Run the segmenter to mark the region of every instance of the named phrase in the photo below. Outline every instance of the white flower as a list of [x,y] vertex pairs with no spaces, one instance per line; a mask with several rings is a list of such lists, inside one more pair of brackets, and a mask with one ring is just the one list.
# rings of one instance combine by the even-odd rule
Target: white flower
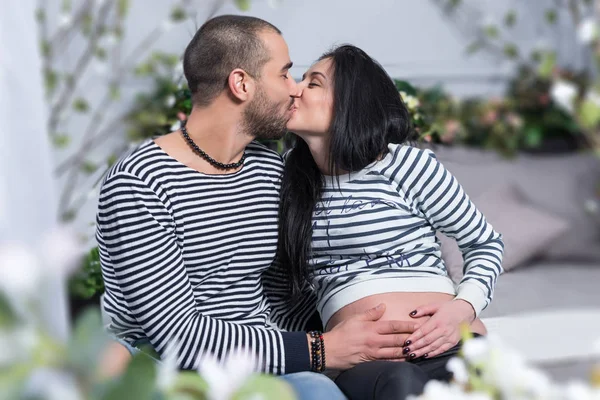
[[462,351],[466,360],[471,364],[478,364],[489,358],[490,346],[487,339],[483,337],[471,339],[466,341],[463,346]]
[[171,388],[175,381],[178,373],[178,362],[177,357],[179,345],[177,342],[170,342],[167,346],[163,357],[158,367],[157,378],[157,387],[161,390],[166,391]]
[[589,17],[581,22],[577,28],[577,36],[580,42],[581,42],[585,45],[588,45],[598,37],[598,28],[596,22],[593,18]]
[[268,3],[269,7],[273,8],[277,8],[281,6],[282,5],[284,1],[282,0],[268,0]]
[[419,99],[413,96],[409,95],[405,92],[403,91],[399,91],[400,95],[402,99],[406,104],[408,108],[412,110],[416,108],[420,105],[420,103]]
[[577,93],[577,89],[575,85],[569,82],[562,80],[556,80],[552,86],[551,91],[551,96],[556,103],[568,111],[573,113],[573,101]]
[[108,64],[103,60],[96,58],[93,63],[93,66],[95,71],[97,75],[103,76],[107,75],[108,71]]
[[165,105],[168,107],[173,107],[176,101],[176,99],[174,95],[169,95],[165,100]]
[[220,362],[213,357],[208,356],[203,358],[199,368],[199,372],[206,381],[209,387],[209,398],[212,400],[227,400],[242,386],[249,376],[253,374],[256,369],[256,359],[249,353],[244,351],[232,352],[225,362]]
[[0,291],[7,293],[9,297],[24,298],[31,298],[37,291],[41,282],[43,270],[40,266],[36,257],[31,251],[22,244],[14,243],[5,243],[0,246],[0,284]]
[[[591,214],[597,214],[599,210],[599,206],[598,201],[597,201],[593,199],[589,199],[585,201],[584,206],[585,211]],[[600,342],[599,344],[598,352],[600,355]]]
[[0,352],[0,366],[7,367],[14,365],[20,361],[29,359],[39,339],[33,327],[29,325],[25,325],[20,327],[12,329],[4,329],[0,330],[0,345],[2,349]]
[[68,28],[72,23],[73,19],[71,15],[67,13],[62,13],[59,17],[59,22],[58,24],[59,28],[64,29]]
[[47,368],[39,368],[33,372],[28,382],[26,389],[26,397],[31,398],[38,398],[48,400],[75,400],[84,399],[78,388],[78,385],[74,376],[65,372],[60,371]]
[[68,277],[79,265],[83,256],[85,251],[81,243],[77,238],[74,231],[65,226],[60,226],[52,231],[44,239],[42,243],[41,250],[44,257],[44,266],[47,267],[46,271],[64,278]]
[[452,357],[445,366],[448,371],[453,373],[453,379],[460,384],[466,384],[468,381],[468,371],[464,361],[457,357]]
[[161,23],[160,28],[162,32],[166,32],[170,31],[173,27],[174,25],[172,21],[170,20],[166,20]]
[[170,130],[172,132],[176,131],[180,129],[181,123],[180,121],[176,121],[171,125]]
[[108,49],[112,48],[117,44],[119,40],[117,36],[114,32],[109,32],[103,36],[101,40],[102,44],[102,47],[104,47]]

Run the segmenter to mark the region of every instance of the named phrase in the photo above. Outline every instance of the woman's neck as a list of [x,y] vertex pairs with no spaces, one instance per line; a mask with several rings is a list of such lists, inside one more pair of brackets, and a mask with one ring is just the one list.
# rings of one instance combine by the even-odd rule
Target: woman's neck
[[333,172],[331,171],[329,157],[329,142],[328,138],[322,137],[311,137],[307,138],[303,138],[306,142],[309,148],[313,158],[317,166],[323,175],[333,175]]

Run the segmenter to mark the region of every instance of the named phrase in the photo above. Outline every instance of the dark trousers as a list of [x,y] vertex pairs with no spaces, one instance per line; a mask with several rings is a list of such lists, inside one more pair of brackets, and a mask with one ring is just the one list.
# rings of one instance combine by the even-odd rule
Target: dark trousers
[[457,355],[460,349],[461,342],[448,351],[432,358],[421,358],[411,361],[400,362],[390,361],[374,361],[362,363],[348,370],[342,372],[335,378],[335,382],[338,386],[350,400],[385,400],[390,399],[399,400],[404,399],[410,394],[416,395],[421,394],[427,381],[432,379],[448,381],[452,378],[452,374],[446,370],[446,365],[449,359]]

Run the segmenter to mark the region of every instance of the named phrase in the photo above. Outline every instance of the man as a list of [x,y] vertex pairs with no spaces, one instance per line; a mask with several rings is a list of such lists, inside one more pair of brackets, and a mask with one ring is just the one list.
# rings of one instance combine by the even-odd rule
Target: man
[[[143,144],[109,170],[101,191],[97,221],[97,234],[106,289],[104,307],[111,320],[110,330],[131,345],[147,340],[161,356],[170,342],[178,343],[180,368],[196,369],[203,355],[212,353],[222,358],[237,348],[247,349],[256,356],[261,372],[285,375],[302,398],[342,397],[332,382],[319,375],[304,372],[301,379],[294,379],[295,373],[311,370],[309,337],[303,330],[314,308],[309,295],[304,303],[284,308],[281,275],[273,268],[277,242],[277,218],[282,161],[281,156],[252,141],[256,139],[275,139],[283,137],[298,88],[288,72],[292,65],[286,44],[277,28],[257,18],[238,16],[220,16],[205,23],[190,42],[184,54],[184,72],[192,93],[193,109],[184,127],[180,130]],[[402,358],[403,334],[415,330],[414,323],[380,321],[384,306],[344,323],[323,335],[327,367],[344,370],[364,360]],[[265,294],[264,287],[274,288]],[[300,331],[289,332],[292,327]]]

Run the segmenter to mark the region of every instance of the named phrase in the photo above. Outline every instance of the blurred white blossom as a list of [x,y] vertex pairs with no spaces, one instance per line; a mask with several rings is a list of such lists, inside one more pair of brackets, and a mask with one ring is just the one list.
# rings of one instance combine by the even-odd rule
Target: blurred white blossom
[[38,336],[33,328],[28,325],[24,325],[14,328],[10,328],[0,329],[0,347],[3,351],[0,351],[0,367],[8,367],[16,363],[28,359],[38,340]]
[[273,8],[277,8],[281,6],[284,2],[284,0],[268,0],[268,3],[269,7]]
[[569,82],[562,80],[558,80],[553,83],[551,89],[551,96],[555,102],[569,112],[573,112],[573,102],[577,94],[577,89],[575,85]]
[[206,381],[209,387],[209,398],[212,400],[228,400],[244,383],[256,370],[256,360],[251,353],[243,351],[238,351],[230,354],[224,362],[219,362],[215,357],[204,357],[199,368],[199,372]]
[[59,16],[59,20],[58,24],[59,28],[65,29],[71,26],[73,19],[70,13],[63,13]]
[[176,101],[176,99],[174,95],[169,95],[165,100],[165,105],[168,107],[173,107]]
[[157,380],[157,387],[164,391],[168,391],[175,382],[178,372],[178,364],[177,357],[179,345],[177,342],[169,342],[164,353],[164,355],[161,359],[161,363],[158,365]]
[[403,91],[399,91],[400,95],[402,99],[410,110],[414,110],[415,109],[420,105],[420,102],[418,98],[414,96],[410,95]]
[[457,383],[464,384],[468,383],[468,371],[465,363],[462,358],[454,357],[447,362],[446,366],[447,370],[453,374],[453,378]]
[[172,29],[174,25],[172,21],[170,20],[166,20],[162,22],[160,26],[160,30],[163,32],[167,32],[171,30]]
[[62,371],[45,368],[39,368],[32,373],[27,386],[26,393],[28,398],[38,398],[46,400],[78,400],[83,398],[75,378],[73,375]]
[[594,41],[598,36],[598,27],[594,18],[590,17],[581,22],[577,28],[577,36],[580,42],[587,45]]
[[75,232],[65,226],[60,226],[49,233],[43,240],[41,248],[47,273],[64,278],[68,277],[79,265],[85,251],[82,243],[77,238]]
[[42,270],[35,255],[25,245],[18,243],[5,243],[0,245],[0,283],[0,291],[5,292],[9,297],[24,298],[26,299],[34,297],[41,283],[42,277]]

